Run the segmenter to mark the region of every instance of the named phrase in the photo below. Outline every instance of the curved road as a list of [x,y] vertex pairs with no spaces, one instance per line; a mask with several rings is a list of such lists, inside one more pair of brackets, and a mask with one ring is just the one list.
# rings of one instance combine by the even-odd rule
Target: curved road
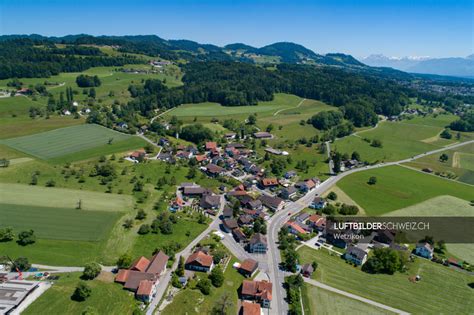
[[301,211],[309,205],[316,195],[321,195],[333,185],[346,176],[358,172],[388,166],[401,164],[415,160],[424,156],[437,153],[469,144],[474,143],[474,139],[441,148],[417,155],[411,158],[405,159],[399,161],[383,163],[364,167],[350,170],[339,174],[330,178],[323,182],[316,188],[295,202],[290,203],[282,210],[276,213],[269,221],[268,234],[269,249],[268,254],[269,261],[268,261],[270,280],[274,284],[273,297],[273,301],[271,310],[271,314],[275,314],[279,315],[288,313],[288,305],[285,299],[285,291],[283,286],[285,274],[279,267],[281,261],[277,243],[278,237],[278,232],[288,218],[289,214],[293,215]]

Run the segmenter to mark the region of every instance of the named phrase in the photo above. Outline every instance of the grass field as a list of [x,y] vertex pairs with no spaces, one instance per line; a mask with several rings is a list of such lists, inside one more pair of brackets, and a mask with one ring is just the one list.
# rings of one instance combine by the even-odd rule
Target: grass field
[[376,307],[329,291],[306,284],[305,285],[305,292],[307,296],[307,300],[310,305],[311,315],[318,315],[341,314],[367,314],[371,315],[380,314],[395,314],[393,313]]
[[0,222],[0,227],[6,227],[11,226],[18,233],[22,231],[33,229],[37,237],[47,239],[74,240],[96,241],[105,238],[116,221],[121,214],[111,212],[89,211],[80,210],[69,208],[45,207],[0,203],[0,216],[2,219]]
[[[444,125],[447,121],[452,119],[451,116],[442,116],[435,118],[431,117],[425,118],[418,118],[411,120],[399,122],[380,122],[376,128],[365,130],[336,141],[332,146],[332,149],[344,153],[352,153],[354,150],[360,153],[362,159],[369,162],[382,161],[392,161],[410,157],[415,155],[442,147],[456,141],[454,138],[450,140],[443,139],[439,139],[438,135],[444,128],[439,125]],[[367,142],[362,138],[382,140],[383,148],[374,148]],[[466,134],[462,136],[461,141],[469,139],[470,135]]]
[[225,280],[223,285],[219,288],[212,287],[210,295],[204,296],[198,289],[194,290],[187,288],[183,290],[174,296],[173,302],[166,307],[161,314],[165,315],[188,314],[211,314],[211,311],[214,306],[224,294],[228,294],[232,303],[225,314],[237,314],[238,312],[237,304],[238,296],[238,289],[245,278],[232,267],[232,264],[237,261],[234,257],[229,263],[224,273]]
[[75,119],[69,116],[51,116],[49,119],[41,118],[32,119],[26,116],[14,117],[0,118],[0,139],[4,139],[40,133],[60,128],[78,125],[85,123],[83,119]]
[[[470,201],[473,196],[474,188],[469,185],[458,183],[409,169],[399,166],[388,166],[356,173],[346,176],[337,184],[345,193],[365,210],[368,215],[379,215],[410,206],[438,196],[448,195]],[[377,182],[374,186],[366,183],[371,176],[377,177]]]
[[114,141],[111,143],[125,141],[131,138],[132,136],[120,133],[98,125],[87,124],[53,130],[33,135],[3,140],[2,143],[15,149],[44,160],[55,158],[90,149],[100,147],[107,147],[110,138]]
[[70,299],[73,293],[77,284],[80,280],[80,273],[70,273],[68,274],[59,274],[59,280],[55,281],[52,287],[30,305],[22,314],[28,315],[47,314],[55,315],[56,314],[81,314],[88,307],[92,307],[96,310],[97,314],[131,314],[136,307],[136,302],[131,294],[123,289],[120,284],[112,283],[95,279],[86,283],[92,288],[92,294],[85,302],[77,302]]
[[[315,260],[318,262],[318,268],[312,277],[317,280],[334,287],[414,314],[472,314],[474,310],[474,299],[472,299],[472,289],[467,285],[473,281],[473,277],[464,273],[455,271],[441,265],[421,259],[417,259],[411,264],[407,273],[397,273],[393,275],[373,275],[362,272],[360,268],[356,268],[346,263],[338,256],[330,256],[327,251],[310,249],[303,246],[299,251],[302,263],[310,263]],[[417,274],[421,276],[421,281],[415,284],[409,281],[409,277]]]
[[433,216],[450,216],[448,217],[457,216],[463,217],[470,216],[474,216],[474,207],[470,205],[469,201],[450,196],[443,195],[432,198],[405,208],[390,212],[388,216],[418,216],[422,217]]
[[215,103],[211,103],[185,104],[180,106],[166,114],[165,117],[178,116],[176,117],[183,118],[188,117],[192,119],[195,117],[199,118],[204,117],[220,117],[224,116],[227,118],[246,118],[253,113],[257,113],[257,117],[273,115],[277,111],[296,107],[301,100],[302,99],[294,95],[280,93],[276,93],[273,101],[263,102],[259,102],[259,104],[255,106],[225,106]]
[[[435,172],[447,174],[447,173],[451,173],[456,176],[456,180],[470,184],[474,184],[474,154],[470,152],[474,151],[474,144],[467,144],[467,145],[435,154],[425,156],[412,162],[404,163],[407,165],[421,170],[425,168],[430,168]],[[447,162],[441,162],[439,158],[441,154],[446,154],[448,158]]]
[[118,212],[125,211],[133,206],[133,200],[131,196],[126,195],[110,194],[104,195],[104,193],[58,188],[50,188],[35,186],[16,184],[12,184],[0,183],[1,203],[31,206],[48,207],[52,206],[60,208],[66,208],[75,209],[79,200],[81,200],[81,209],[86,210]]

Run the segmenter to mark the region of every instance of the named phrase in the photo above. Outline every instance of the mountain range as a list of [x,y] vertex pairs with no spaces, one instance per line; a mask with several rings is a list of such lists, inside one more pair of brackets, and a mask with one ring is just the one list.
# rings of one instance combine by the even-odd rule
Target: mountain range
[[147,54],[153,56],[159,56],[164,59],[173,60],[202,61],[240,61],[256,63],[281,63],[304,64],[325,65],[351,69],[361,72],[371,72],[401,78],[408,76],[403,72],[474,78],[474,55],[463,58],[441,58],[437,59],[426,57],[414,57],[395,58],[382,55],[374,55],[358,60],[349,54],[337,53],[319,54],[299,44],[288,42],[279,42],[258,48],[242,43],[234,43],[221,47],[211,44],[203,44],[189,40],[167,40],[155,35],[93,36],[85,34],[69,35],[61,37],[48,37],[36,34],[29,35],[0,35],[0,42],[10,40],[29,40],[38,42],[85,45],[107,45],[116,46],[122,52]]
[[460,57],[437,58],[423,57],[404,57],[400,58],[396,57],[389,57],[379,54],[371,55],[365,58],[361,58],[360,61],[370,66],[377,67],[388,67],[412,73],[431,74],[471,78],[474,78],[474,54],[464,58]]

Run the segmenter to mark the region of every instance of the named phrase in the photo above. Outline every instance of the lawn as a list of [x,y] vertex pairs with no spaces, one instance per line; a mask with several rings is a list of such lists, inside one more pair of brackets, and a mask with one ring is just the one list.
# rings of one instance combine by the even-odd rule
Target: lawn
[[395,314],[390,312],[360,301],[356,300],[307,284],[305,284],[305,288],[301,291],[307,294],[304,300],[310,304],[311,315],[336,314]]
[[450,216],[448,217],[457,216],[463,217],[470,216],[474,216],[474,207],[470,205],[469,201],[450,196],[445,195],[441,196],[438,196],[402,209],[390,212],[388,216],[418,216],[422,217],[435,216]]
[[[354,151],[358,152],[363,160],[370,162],[383,161],[394,161],[406,158],[425,152],[436,149],[454,142],[454,139],[450,140],[437,141],[438,135],[443,129],[442,127],[422,124],[413,124],[409,122],[389,122],[385,121],[380,123],[376,128],[366,130],[338,140],[332,146],[332,150],[350,154]],[[368,142],[364,141],[364,137],[370,140],[376,139],[381,140],[383,147],[381,148],[372,147]]]
[[[214,306],[224,294],[228,294],[232,302],[232,306],[228,308],[226,314],[237,314],[238,290],[245,278],[232,267],[233,263],[238,260],[233,257],[228,264],[224,274],[225,280],[223,286],[219,288],[212,287],[210,295],[206,296],[202,294],[199,290],[195,290],[188,288],[183,290],[174,296],[173,302],[166,307],[161,314],[165,315],[186,314],[211,314],[211,311]],[[200,276],[206,276],[202,273],[199,273]]]
[[111,212],[78,210],[71,208],[43,207],[36,206],[0,203],[0,216],[2,219],[0,222],[0,227],[12,227],[16,233],[31,229],[35,231],[35,235],[39,238],[49,239],[70,240],[96,241],[105,238],[116,221],[121,214]]
[[133,204],[133,200],[131,196],[126,195],[110,194],[104,195],[104,193],[69,189],[59,188],[51,188],[36,186],[16,184],[12,184],[0,183],[0,190],[2,203],[14,204],[31,206],[48,207],[52,206],[60,208],[64,208],[75,209],[80,199],[82,210],[107,211],[114,212],[121,211],[125,211],[131,208]]
[[[399,166],[390,166],[354,173],[343,178],[337,185],[352,199],[363,208],[368,215],[380,215],[416,204],[438,196],[448,195],[470,201],[474,195],[474,187],[466,184],[458,183]],[[368,179],[373,176],[377,177],[377,183],[374,185],[367,184]]]
[[15,149],[36,157],[47,160],[95,148],[109,146],[108,142],[117,143],[128,140],[133,136],[120,133],[98,125],[89,124],[81,125],[57,129],[37,134],[15,138],[4,140],[1,142]]
[[[474,299],[472,299],[472,289],[467,285],[473,282],[473,277],[464,273],[455,271],[444,266],[419,258],[411,264],[407,273],[397,273],[393,275],[373,275],[362,272],[360,268],[356,268],[346,263],[338,256],[329,255],[327,251],[310,249],[303,246],[299,251],[302,263],[309,263],[315,260],[318,262],[318,268],[312,277],[317,280],[336,288],[400,309],[415,314],[438,314],[442,313],[459,314],[472,314],[474,310]],[[415,284],[407,279],[413,275],[421,275],[421,281]]]
[[136,302],[132,294],[124,290],[120,284],[112,283],[97,279],[86,282],[92,289],[92,295],[84,302],[77,302],[70,299],[73,293],[77,284],[80,280],[80,273],[70,273],[68,274],[59,274],[59,280],[55,281],[52,287],[30,305],[22,314],[28,315],[47,314],[81,314],[88,307],[94,308],[98,314],[131,314],[136,307]]

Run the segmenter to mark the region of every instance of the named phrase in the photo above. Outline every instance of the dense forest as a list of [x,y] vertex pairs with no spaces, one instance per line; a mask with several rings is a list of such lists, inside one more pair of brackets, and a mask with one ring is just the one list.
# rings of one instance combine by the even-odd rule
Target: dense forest
[[0,79],[17,78],[48,77],[64,72],[80,72],[88,69],[92,67],[103,66],[122,66],[126,64],[130,64],[143,63],[144,61],[130,55],[116,56],[109,56],[103,55],[99,49],[92,47],[85,47],[77,46],[62,48],[57,48],[48,41],[37,41],[29,39],[15,39],[7,41],[0,41]]

